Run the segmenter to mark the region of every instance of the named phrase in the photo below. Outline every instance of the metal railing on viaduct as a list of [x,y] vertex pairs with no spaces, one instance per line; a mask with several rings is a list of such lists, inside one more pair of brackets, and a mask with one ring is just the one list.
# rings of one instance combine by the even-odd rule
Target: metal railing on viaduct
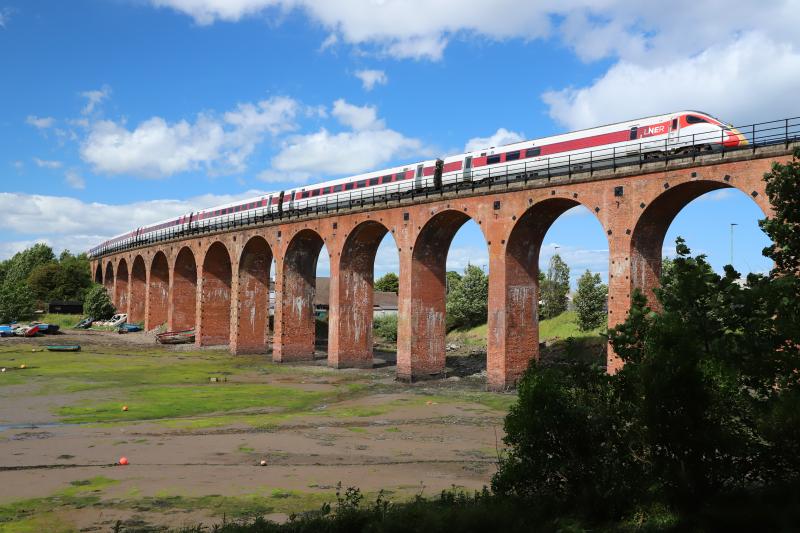
[[[564,211],[581,204],[594,214],[607,235],[609,256],[608,326],[624,320],[634,288],[651,295],[660,275],[663,239],[671,222],[686,204],[712,190],[734,187],[751,197],[766,215],[770,212],[763,176],[775,161],[787,162],[800,139],[800,119],[790,119],[738,129],[748,137],[749,144],[735,149],[719,148],[709,152],[691,148],[675,153],[655,152],[643,144],[639,153],[602,154],[597,151],[537,165],[520,163],[483,175],[473,170],[470,182],[456,178],[439,189],[396,195],[388,189],[334,204],[320,204],[299,212],[241,214],[189,232],[161,232],[151,238],[121,242],[116,249],[96,251],[91,263],[96,280],[107,286],[118,309],[149,329],[166,322],[168,330],[195,329],[197,345],[229,345],[232,353],[267,353],[271,343],[273,361],[311,360],[314,356],[315,330],[314,303],[316,262],[324,244],[330,258],[328,364],[334,367],[372,367],[373,270],[378,245],[390,232],[398,249],[400,275],[397,354],[397,378],[411,380],[444,374],[445,367],[445,266],[448,247],[457,230],[469,219],[479,224],[489,250],[489,281],[487,357],[488,386],[496,390],[514,385],[532,357],[538,357],[538,255],[547,230]],[[270,270],[275,259],[274,332],[269,332]],[[611,373],[620,367],[620,360],[609,349],[607,365]],[[708,224],[729,222],[709,220]]]

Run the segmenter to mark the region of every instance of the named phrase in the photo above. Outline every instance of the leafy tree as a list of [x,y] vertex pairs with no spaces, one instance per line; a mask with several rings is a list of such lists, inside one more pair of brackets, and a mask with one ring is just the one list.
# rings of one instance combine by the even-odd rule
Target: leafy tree
[[448,294],[456,288],[460,284],[462,277],[458,272],[454,271],[446,271],[446,291]]
[[58,284],[61,271],[61,266],[56,262],[39,265],[34,268],[27,278],[27,284],[37,301],[45,301],[50,299],[50,295],[56,288]]
[[389,272],[374,282],[374,289],[378,291],[390,292],[399,293],[399,279],[398,275],[392,272]]
[[51,247],[42,243],[37,243],[31,247],[14,255],[8,262],[8,267],[4,281],[4,285],[11,284],[21,284],[26,282],[31,272],[38,266],[55,262],[55,257]]
[[693,257],[681,238],[676,242],[677,256],[663,273],[662,287],[655,290],[659,311],[650,310],[643,295],[636,290],[632,296],[632,308],[625,322],[609,332],[610,344],[626,364],[612,377],[578,364],[544,367],[534,362],[521,380],[518,404],[506,419],[506,439],[510,449],[492,483],[497,492],[543,503],[553,510],[580,509],[601,513],[607,509],[617,517],[628,514],[639,504],[665,504],[683,516],[694,515],[711,501],[770,490],[777,495],[800,485],[800,281],[800,205],[795,192],[800,184],[800,165],[795,161],[787,165],[776,165],[765,177],[774,215],[760,224],[775,243],[764,251],[776,264],[769,276],[750,275],[744,285],[734,268],[727,266],[723,275],[715,273],[703,255]]
[[85,254],[80,254],[76,256],[71,255],[68,251],[64,251],[61,255],[59,261],[60,270],[57,276],[56,288],[49,296],[49,300],[84,301],[86,293],[93,283],[89,259]]
[[96,319],[106,319],[111,317],[116,311],[105,287],[99,284],[95,284],[87,292],[84,304],[84,313]]
[[5,323],[27,319],[33,315],[35,303],[34,295],[27,285],[23,284],[6,284],[0,290],[0,322]]
[[554,254],[551,258],[545,278],[545,282],[541,285],[542,303],[542,309],[541,316],[546,319],[556,317],[567,310],[568,300],[567,296],[569,292],[569,280],[570,272],[569,268],[558,254]]
[[466,328],[485,323],[487,319],[488,301],[488,277],[480,267],[473,265],[467,265],[463,275],[455,285],[451,286],[447,297],[446,310],[448,326],[452,328]]
[[582,331],[589,331],[601,326],[606,320],[607,285],[602,284],[601,279],[599,274],[593,274],[587,269],[585,273],[578,279],[578,288],[574,300],[574,304],[577,315],[578,328]]

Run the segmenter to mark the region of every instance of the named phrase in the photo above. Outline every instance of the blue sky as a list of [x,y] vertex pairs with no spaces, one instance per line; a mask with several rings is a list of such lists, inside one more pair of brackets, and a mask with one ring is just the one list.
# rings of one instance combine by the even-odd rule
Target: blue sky
[[[796,2],[742,2],[737,16],[720,1],[660,3],[606,0],[601,11],[593,2],[577,0],[555,7],[533,2],[454,0],[142,0],[0,1],[0,107],[0,226],[0,259],[36,241],[81,251],[112,235],[146,223],[249,194],[461,151],[470,143],[496,144],[685,108],[701,109],[735,124],[798,115],[795,97],[800,60]],[[730,260],[730,223],[736,223],[734,266],[746,272],[770,268],[759,252],[767,243],[755,224],[761,213],[749,198],[737,192],[715,192],[694,202],[679,215],[666,237],[665,254],[670,252],[676,235],[683,235],[695,251],[707,253],[717,268]],[[542,262],[557,248],[577,275],[586,268],[607,274],[607,244],[600,226],[590,214],[577,211],[559,218],[545,239]],[[449,255],[449,268],[461,269],[467,261],[486,265],[487,251],[476,225],[468,225],[457,235]],[[391,242],[380,248],[377,273],[397,269]]]

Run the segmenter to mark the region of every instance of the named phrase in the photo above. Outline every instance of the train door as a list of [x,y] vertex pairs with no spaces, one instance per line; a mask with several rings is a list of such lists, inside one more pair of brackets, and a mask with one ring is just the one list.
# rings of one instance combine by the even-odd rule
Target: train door
[[668,145],[671,147],[678,145],[680,141],[679,133],[680,123],[679,116],[674,116],[671,121],[668,136]]
[[471,180],[472,168],[472,162],[473,156],[467,156],[464,161],[464,168],[463,175],[465,181]]
[[415,188],[418,189],[422,189],[423,187],[423,164],[419,164],[416,169],[415,180]]

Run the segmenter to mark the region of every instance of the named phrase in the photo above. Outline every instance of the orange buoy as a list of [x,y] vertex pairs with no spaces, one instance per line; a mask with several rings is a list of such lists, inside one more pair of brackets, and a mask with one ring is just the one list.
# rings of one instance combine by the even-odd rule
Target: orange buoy
[[126,406],[122,406],[122,411],[128,411],[128,406],[124,405]]
[[128,459],[125,457],[121,457],[119,460],[119,464],[125,466],[123,465],[128,465],[129,463]]

